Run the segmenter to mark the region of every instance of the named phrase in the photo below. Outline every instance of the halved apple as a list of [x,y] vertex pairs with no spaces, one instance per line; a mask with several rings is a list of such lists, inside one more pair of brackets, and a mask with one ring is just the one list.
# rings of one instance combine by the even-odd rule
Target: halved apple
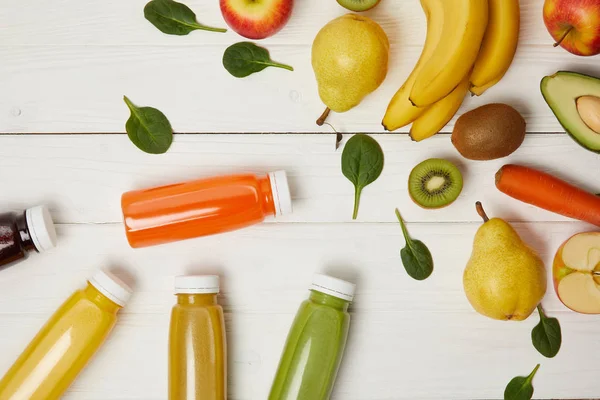
[[559,298],[565,306],[576,312],[588,314],[600,314],[600,232],[588,232],[575,235],[566,241],[557,251],[553,265],[553,278],[555,290]]

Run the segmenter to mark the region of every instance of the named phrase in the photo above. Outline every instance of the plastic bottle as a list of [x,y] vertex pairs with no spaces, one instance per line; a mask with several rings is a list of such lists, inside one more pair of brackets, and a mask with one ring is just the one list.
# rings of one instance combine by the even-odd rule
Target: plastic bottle
[[302,303],[291,328],[268,400],[329,400],[346,345],[350,320],[350,316],[347,310],[353,298],[355,290],[354,284],[325,275],[315,275],[311,288],[310,298]]
[[54,314],[0,381],[0,400],[55,400],[61,397],[105,340],[117,321],[117,313],[129,300],[132,291],[126,285],[108,272],[100,271],[90,279],[86,288],[75,292]]
[[128,192],[122,195],[122,207],[127,237],[130,245],[135,248],[155,245],[238,229],[261,222],[269,215],[276,216],[290,213],[292,208],[289,188],[285,171],[277,171],[264,176],[257,176],[250,174],[216,177],[149,189]]
[[169,355],[169,400],[227,400],[227,366],[226,341],[223,312],[222,308],[217,302],[217,295],[219,291],[219,276],[182,276],[176,278],[175,283],[177,302],[172,311],[170,334]]
[[56,231],[51,216],[46,206],[39,206],[30,208],[19,214],[8,213],[0,214],[0,269],[5,268],[14,262],[25,259],[28,252],[35,250],[40,253],[55,247],[56,243]]

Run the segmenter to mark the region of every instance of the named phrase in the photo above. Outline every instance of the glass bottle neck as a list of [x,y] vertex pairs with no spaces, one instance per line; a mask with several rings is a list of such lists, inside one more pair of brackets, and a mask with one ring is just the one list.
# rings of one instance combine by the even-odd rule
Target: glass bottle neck
[[97,290],[93,285],[88,283],[88,286],[84,290],[86,297],[91,301],[96,304],[105,311],[114,314],[116,314],[122,307],[115,303]]
[[27,224],[25,211],[23,213],[16,217],[16,225],[18,232],[18,238],[20,242],[23,249],[27,251],[32,251],[36,249]]
[[317,304],[324,305],[346,312],[348,309],[350,302],[336,297],[313,290],[312,289],[309,298],[309,300]]
[[276,214],[276,210],[274,202],[271,183],[268,175],[258,178],[259,187],[261,199],[262,208],[264,216],[273,216]]
[[210,293],[208,294],[177,294],[177,300],[178,304],[183,305],[197,305],[204,306],[217,305],[217,293]]

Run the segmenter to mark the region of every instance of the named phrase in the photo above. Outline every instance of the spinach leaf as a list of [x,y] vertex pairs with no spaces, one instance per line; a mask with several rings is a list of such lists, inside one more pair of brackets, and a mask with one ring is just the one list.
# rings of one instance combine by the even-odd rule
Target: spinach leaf
[[504,393],[504,400],[530,400],[533,395],[534,389],[531,382],[540,366],[538,363],[537,365],[528,377],[516,377],[511,380],[507,386]]
[[409,276],[416,280],[423,280],[429,277],[433,271],[433,261],[431,253],[425,244],[418,240],[413,240],[409,235],[401,215],[398,209],[395,209],[396,215],[400,223],[403,234],[407,245],[401,251],[401,258],[404,266]]
[[537,308],[540,316],[540,323],[533,328],[531,336],[534,347],[545,357],[552,358],[557,355],[560,349],[562,340],[561,329],[558,319],[554,318],[550,318],[546,316],[540,304]]
[[137,107],[124,95],[124,100],[130,110],[131,115],[126,124],[126,129],[129,139],[141,150],[147,153],[154,154],[161,154],[166,152],[169,148],[173,139],[173,132],[170,123],[164,114],[155,108],[147,107]]
[[343,175],[353,183],[355,187],[355,197],[354,204],[353,219],[357,219],[361,193],[363,188],[375,181],[380,175],[383,169],[384,163],[384,157],[382,149],[375,139],[365,134],[357,134],[350,139],[345,146],[342,154],[341,165]]
[[144,11],[145,18],[161,31],[164,33],[174,35],[186,35],[195,30],[203,30],[215,32],[226,32],[226,29],[209,27],[198,23],[195,14],[190,8],[183,4],[170,0],[153,0],[146,4]]
[[235,77],[242,78],[263,70],[268,67],[275,67],[293,71],[293,67],[287,65],[274,62],[270,59],[269,53],[267,49],[260,47],[250,42],[241,42],[232,45],[225,50],[223,57],[223,65],[228,72]]

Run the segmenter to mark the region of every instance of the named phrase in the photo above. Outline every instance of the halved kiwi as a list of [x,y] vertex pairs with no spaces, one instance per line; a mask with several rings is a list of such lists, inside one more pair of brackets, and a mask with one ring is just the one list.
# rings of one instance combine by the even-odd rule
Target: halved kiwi
[[366,11],[376,6],[381,0],[337,0],[339,4],[349,10],[357,12]]
[[432,158],[424,161],[417,165],[410,173],[408,185],[410,197],[415,203],[423,208],[432,209],[445,207],[455,201],[461,192],[463,187],[463,180],[462,175],[458,168],[452,163],[443,159]]

